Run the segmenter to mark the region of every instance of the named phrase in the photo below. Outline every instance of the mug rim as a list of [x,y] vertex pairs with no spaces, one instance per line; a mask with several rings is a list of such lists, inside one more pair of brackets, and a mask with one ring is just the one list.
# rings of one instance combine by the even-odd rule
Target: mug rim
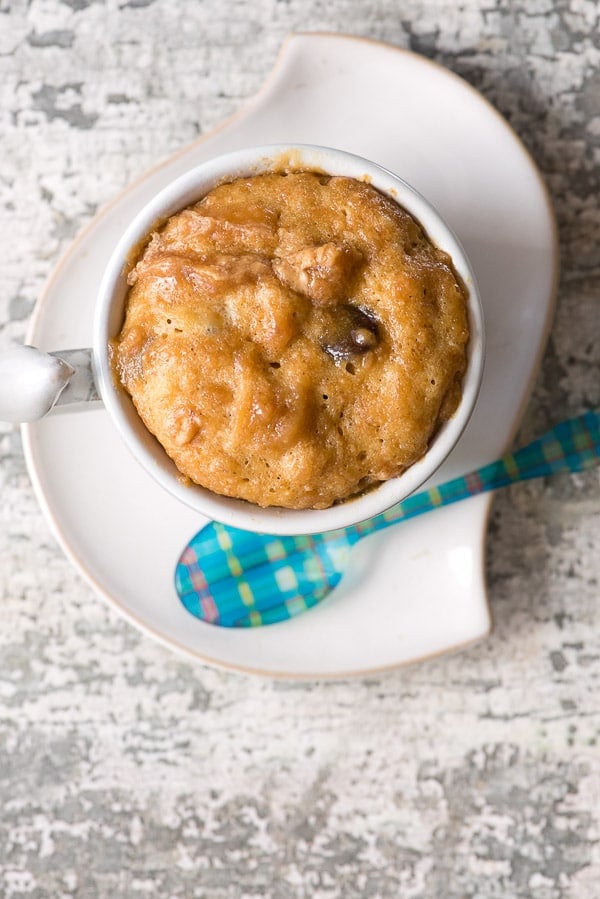
[[[281,535],[311,534],[355,524],[383,512],[413,493],[429,479],[446,459],[460,438],[472,414],[481,384],[485,351],[485,339],[482,304],[475,276],[467,256],[456,236],[435,208],[413,187],[393,172],[356,154],[333,148],[309,144],[269,144],[230,152],[201,163],[173,180],[144,205],[129,223],[115,247],[106,266],[97,297],[93,331],[93,354],[95,378],[105,406],[122,439],[144,469],[169,493],[204,516],[244,530]],[[268,171],[286,170],[313,170],[365,180],[404,208],[418,221],[433,244],[449,254],[466,291],[470,333],[460,403],[452,417],[441,425],[423,456],[400,474],[355,497],[351,497],[323,510],[261,507],[244,500],[220,495],[199,485],[186,484],[171,458],[141,420],[130,396],[114,379],[110,357],[110,340],[118,335],[122,325],[127,288],[126,279],[134,251],[159,223],[199,200],[220,183]]]

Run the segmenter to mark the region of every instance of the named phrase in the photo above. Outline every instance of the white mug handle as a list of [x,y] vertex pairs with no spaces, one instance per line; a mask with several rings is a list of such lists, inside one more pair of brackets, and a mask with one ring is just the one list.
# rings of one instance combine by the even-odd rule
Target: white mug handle
[[13,346],[0,351],[0,421],[13,422],[30,422],[43,418],[54,406],[98,400],[99,396],[94,379],[92,363],[92,351],[88,349],[62,351],[47,353],[31,346]]

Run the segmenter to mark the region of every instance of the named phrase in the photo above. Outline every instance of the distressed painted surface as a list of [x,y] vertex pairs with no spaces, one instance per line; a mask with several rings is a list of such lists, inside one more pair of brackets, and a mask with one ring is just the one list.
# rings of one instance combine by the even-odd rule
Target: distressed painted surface
[[[515,487],[495,500],[488,541],[488,573],[496,629],[488,641],[466,652],[375,679],[335,684],[286,684],[224,674],[183,662],[127,626],[83,585],[55,545],[31,493],[17,431],[0,424],[0,897],[24,897],[207,897],[211,899],[345,899],[387,897],[595,899],[600,895],[600,526],[598,473]],[[563,269],[556,322],[521,435],[526,439],[553,421],[599,404],[600,219],[598,208],[600,141],[600,8],[595,0],[472,0],[459,4],[445,0],[282,0],[177,0],[0,0],[0,230],[4,243],[0,265],[0,346],[22,339],[36,296],[58,256],[96,209],[147,167],[233,112],[261,84],[287,31],[294,29],[341,30],[383,39],[439,59],[483,91],[513,123],[544,170],[558,212]]]

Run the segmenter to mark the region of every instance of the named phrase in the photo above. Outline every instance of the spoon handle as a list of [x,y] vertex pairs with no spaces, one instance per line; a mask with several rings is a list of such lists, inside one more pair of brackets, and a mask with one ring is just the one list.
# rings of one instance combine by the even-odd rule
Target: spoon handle
[[521,481],[567,471],[574,472],[590,468],[597,464],[600,457],[600,414],[590,411],[580,416],[560,423],[534,442],[475,471],[410,497],[380,515],[347,529],[355,539],[390,526],[402,520],[417,516],[438,507]]

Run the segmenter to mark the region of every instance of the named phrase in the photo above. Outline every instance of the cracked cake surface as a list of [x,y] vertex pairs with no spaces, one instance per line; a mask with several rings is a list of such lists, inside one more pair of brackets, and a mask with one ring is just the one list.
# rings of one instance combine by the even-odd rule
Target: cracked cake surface
[[265,173],[219,185],[196,204],[177,213],[152,233],[130,272],[125,322],[111,349],[115,372],[149,431],[155,435],[184,477],[219,494],[245,499],[259,505],[302,509],[327,507],[401,473],[424,454],[439,425],[453,414],[460,399],[469,336],[466,295],[448,256],[432,244],[412,215],[366,182],[312,172]]

